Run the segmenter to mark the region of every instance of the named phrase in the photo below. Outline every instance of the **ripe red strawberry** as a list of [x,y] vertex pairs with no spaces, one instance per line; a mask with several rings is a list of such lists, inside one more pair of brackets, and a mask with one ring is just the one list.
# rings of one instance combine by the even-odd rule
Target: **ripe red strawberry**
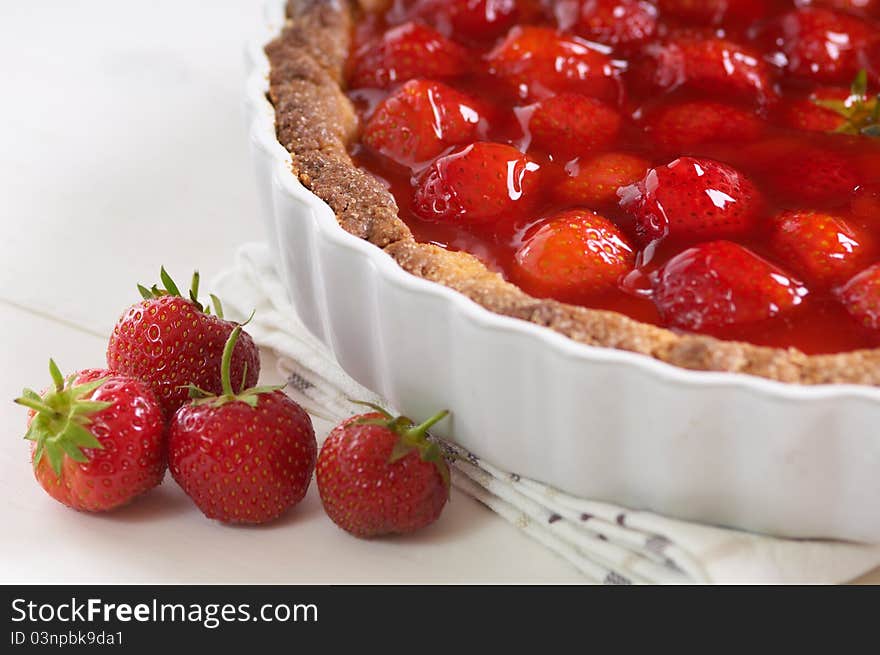
[[527,26],[523,27],[517,26],[512,29],[504,40],[486,56],[490,72],[507,83],[515,94],[524,99],[539,100],[560,93],[570,92],[595,97],[613,104],[619,104],[623,98],[623,88],[619,69],[610,56],[607,48],[543,27]]
[[531,158],[508,145],[479,142],[436,160],[420,179],[414,195],[412,210],[425,220],[475,225],[501,221],[511,222],[525,214],[533,205],[533,196],[538,192],[540,166]]
[[649,44],[643,51],[643,58],[634,63],[634,81],[651,89],[669,91],[681,87],[685,87],[710,94],[717,97],[732,97],[767,102],[776,97],[770,68],[758,52],[746,46],[722,38],[699,38],[681,37],[662,43]]
[[649,113],[644,122],[645,129],[654,143],[672,154],[683,154],[689,149],[705,143],[745,142],[757,139],[764,131],[764,122],[753,113],[727,104],[706,100],[696,100],[662,107]]
[[561,203],[598,207],[617,203],[618,199],[617,192],[619,188],[629,185],[643,178],[650,166],[649,162],[635,155],[625,153],[611,152],[598,155],[591,159],[573,161],[565,166],[566,177],[554,188],[554,195]]
[[379,39],[365,43],[355,51],[350,64],[349,77],[350,86],[354,88],[370,87],[377,88],[386,88],[417,77],[441,79],[462,75],[470,69],[468,51],[429,27],[418,23],[406,23],[388,31]]
[[817,211],[798,210],[784,212],[774,219],[770,243],[782,260],[809,283],[825,286],[844,281],[866,266],[873,258],[876,252],[871,241],[870,235],[848,223],[841,217]]
[[24,438],[32,441],[32,461],[36,478],[45,491],[56,500],[76,510],[98,512],[115,509],[160,484],[166,469],[165,426],[162,409],[154,393],[141,381],[105,370],[84,370],[65,379],[51,359],[49,365],[54,385],[42,395],[28,389],[15,401],[31,409],[28,431]]
[[634,252],[619,229],[607,219],[588,210],[574,209],[557,214],[527,235],[515,255],[511,275],[516,284],[528,293],[540,297],[552,297],[566,302],[614,288],[619,278],[634,268]]
[[769,29],[765,38],[779,45],[781,53],[784,57],[786,71],[792,75],[819,82],[844,84],[852,80],[862,66],[862,58],[869,45],[878,39],[878,27],[868,20],[822,8],[808,8],[790,12],[784,15]]
[[620,190],[621,207],[633,216],[639,236],[647,242],[669,236],[688,239],[724,238],[742,234],[751,230],[756,224],[763,206],[761,194],[749,179],[730,166],[713,160],[682,157],[663,167],[650,170],[643,180]]
[[789,98],[783,99],[776,111],[777,120],[784,126],[807,131],[826,132],[833,132],[840,128],[846,123],[846,119],[841,113],[818,103],[817,101],[845,101],[850,95],[849,89],[838,87],[823,87],[815,90],[806,97],[802,98]]
[[663,14],[699,24],[719,24],[725,21],[741,23],[752,23],[766,16],[772,3],[767,0],[658,0],[657,4]]
[[808,292],[802,284],[775,266],[740,245],[727,241],[715,241],[700,244],[683,252],[669,260],[655,276],[653,283],[654,301],[663,319],[668,325],[686,330],[697,331],[764,320],[784,313],[801,304]]
[[657,29],[657,10],[654,5],[642,0],[565,0],[552,4],[559,28],[567,31],[572,30],[584,38],[604,44],[624,48],[638,45],[652,37]]
[[404,166],[415,167],[436,157],[450,146],[472,142],[485,133],[488,123],[486,115],[488,111],[481,102],[442,83],[423,80],[413,80],[408,82],[379,105],[369,120],[364,130],[363,141],[368,146]]
[[170,470],[174,479],[207,517],[230,523],[264,523],[277,518],[305,497],[314,469],[318,446],[309,415],[277,387],[253,387],[234,392],[230,375],[232,356],[242,328],[237,325],[230,335],[223,352],[222,394],[216,396],[191,387],[194,398],[175,413],[170,425],[168,446]]
[[407,534],[431,524],[439,517],[449,497],[449,469],[437,444],[427,440],[426,434],[429,428],[447,416],[448,412],[442,412],[416,427],[407,417],[394,417],[375,406],[376,412],[353,417],[332,430],[323,445],[318,459],[316,476],[319,493],[326,513],[338,526],[357,537],[368,538],[391,534]]
[[[154,286],[150,290],[138,285],[144,300],[130,307],[122,314],[111,335],[107,351],[107,363],[111,370],[143,380],[155,392],[168,417],[189,397],[186,386],[192,384],[213,393],[219,393],[221,389],[220,367],[224,344],[236,324],[223,319],[219,301],[212,295],[218,316],[214,316],[198,302],[198,272],[194,276],[189,299],[183,298],[174,282],[163,268],[160,275],[165,288]],[[245,333],[237,346],[232,363],[232,375],[237,385],[253,386],[258,379],[260,368],[259,353],[250,336]]]
[[534,107],[526,128],[531,135],[533,145],[553,154],[570,155],[582,154],[606,147],[616,139],[622,124],[622,118],[616,110],[597,99],[577,94],[564,93],[539,102]]

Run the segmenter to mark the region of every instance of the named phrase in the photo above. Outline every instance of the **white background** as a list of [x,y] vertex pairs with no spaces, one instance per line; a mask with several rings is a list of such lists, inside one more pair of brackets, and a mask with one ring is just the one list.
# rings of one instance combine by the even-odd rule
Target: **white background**
[[[243,45],[261,13],[259,0],[163,0],[143,3],[132,0],[32,1],[0,0],[0,332],[0,526],[0,582],[288,582],[580,582],[572,568],[466,497],[456,493],[439,523],[413,537],[364,542],[342,533],[323,514],[313,485],[305,502],[275,524],[259,528],[226,527],[204,519],[170,479],[144,499],[109,515],[84,515],[68,510],[45,495],[33,479],[24,434],[25,411],[10,402],[25,385],[40,388],[48,382],[47,359],[51,354],[65,371],[103,365],[106,337],[124,306],[137,300],[135,282],[153,282],[162,263],[183,282],[196,267],[207,281],[227,264],[238,244],[262,238],[241,110]],[[264,361],[265,381],[272,382],[273,362]],[[880,583],[880,570],[868,578]]]

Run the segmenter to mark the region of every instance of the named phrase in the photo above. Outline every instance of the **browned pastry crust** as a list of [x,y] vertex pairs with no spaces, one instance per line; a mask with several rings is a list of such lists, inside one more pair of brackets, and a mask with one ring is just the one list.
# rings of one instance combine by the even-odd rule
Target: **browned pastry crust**
[[745,373],[780,381],[805,384],[840,383],[880,385],[880,349],[864,350],[841,354],[808,356],[797,350],[764,347],[675,332],[643,323],[614,312],[593,310],[544,299],[534,299],[490,270],[471,255],[416,242],[406,224],[398,217],[395,199],[374,177],[353,165],[346,148],[357,135],[357,117],[343,90],[343,73],[348,51],[352,23],[360,9],[357,3],[344,0],[289,0],[287,25],[280,36],[265,48],[271,63],[270,98],[275,107],[278,139],[292,155],[293,171],[302,183],[332,208],[344,230],[385,250],[407,272],[454,289],[491,311],[545,326],[581,343],[641,353],[670,364],[689,369]]

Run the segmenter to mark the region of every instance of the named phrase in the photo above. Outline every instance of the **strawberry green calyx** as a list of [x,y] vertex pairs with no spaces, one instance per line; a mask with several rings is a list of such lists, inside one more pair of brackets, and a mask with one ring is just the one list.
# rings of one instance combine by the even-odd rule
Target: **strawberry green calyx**
[[834,131],[838,133],[876,137],[880,137],[880,94],[873,97],[868,97],[868,83],[866,69],[861,69],[852,83],[849,97],[843,100],[831,100],[815,99],[814,103],[837,113],[846,120]]
[[217,406],[236,401],[244,402],[252,407],[257,407],[260,395],[274,392],[283,388],[283,386],[257,386],[249,388],[244,388],[247,377],[247,366],[245,365],[238,392],[234,391],[231,378],[231,363],[234,350],[244,325],[251,321],[250,317],[244,324],[237,325],[230,334],[225,344],[221,361],[221,377],[222,393],[218,396],[193,385],[189,385],[189,394],[192,401],[195,405],[209,404]]
[[88,458],[82,448],[103,449],[103,446],[88,428],[91,422],[91,415],[109,407],[112,403],[87,400],[88,396],[107,381],[107,377],[77,385],[73,384],[75,375],[64,378],[54,361],[49,359],[49,368],[53,381],[53,387],[42,396],[30,389],[25,389],[22,395],[14,401],[36,412],[24,438],[36,443],[33,459],[34,468],[38,466],[42,458],[46,456],[55,474],[60,477],[63,458],[65,454],[76,462],[88,462]]
[[[164,296],[184,297],[171,276],[167,273],[163,265],[160,269],[160,279],[163,286],[155,284],[150,288],[137,284],[138,291],[144,300],[149,300]],[[193,272],[188,298],[201,312],[211,315],[211,306],[202,304],[198,299],[200,280],[200,275],[197,270]],[[224,314],[222,304],[219,298],[213,294],[209,294],[212,302],[214,314],[223,320]]]
[[369,407],[382,415],[381,418],[366,418],[358,419],[355,423],[361,425],[378,425],[388,429],[398,437],[390,456],[389,463],[393,463],[403,458],[413,451],[417,450],[422,461],[433,463],[436,467],[448,488],[450,481],[449,469],[441,450],[437,443],[428,439],[427,434],[431,427],[438,423],[450,414],[449,410],[444,410],[429,418],[418,426],[409,418],[405,416],[393,416],[381,407],[367,402],[355,401],[356,403]]

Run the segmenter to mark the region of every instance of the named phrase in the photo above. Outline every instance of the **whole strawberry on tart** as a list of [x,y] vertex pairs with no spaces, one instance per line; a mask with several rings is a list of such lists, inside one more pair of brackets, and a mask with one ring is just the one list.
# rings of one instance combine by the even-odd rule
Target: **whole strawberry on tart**
[[[279,139],[291,152],[294,172],[307,187],[330,204],[344,228],[382,248],[411,273],[446,284],[493,311],[546,325],[589,344],[630,349],[688,368],[736,366],[738,371],[794,382],[850,382],[880,384],[880,331],[872,309],[880,304],[875,267],[880,264],[880,98],[880,4],[873,2],[710,1],[566,0],[331,2],[289,2],[289,26],[267,50],[271,64],[270,98],[275,105]],[[736,357],[714,358],[720,340],[737,349]],[[318,102],[330,112],[317,116],[310,106]]]

